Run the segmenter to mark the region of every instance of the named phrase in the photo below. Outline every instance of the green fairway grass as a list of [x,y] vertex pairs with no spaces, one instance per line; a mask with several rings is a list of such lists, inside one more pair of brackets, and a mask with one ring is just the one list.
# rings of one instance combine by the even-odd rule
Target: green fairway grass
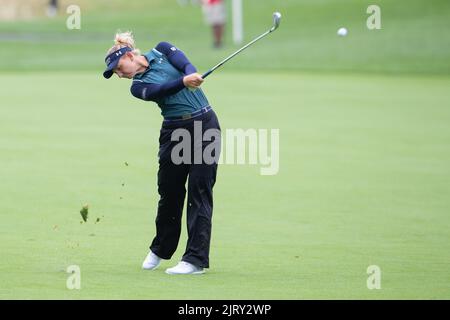
[[[181,243],[171,261],[164,261],[157,271],[145,271],[140,268],[154,234],[158,196],[156,183],[160,109],[153,103],[140,101],[130,96],[128,80],[103,80],[104,59],[117,29],[134,31],[138,47],[145,53],[161,41],[170,41],[184,51],[200,72],[204,72],[240,47],[232,43],[231,22],[227,25],[224,49],[213,50],[211,35],[198,6],[179,7],[175,1],[156,0],[62,0],[59,16],[51,20],[38,13],[33,20],[0,22],[0,220],[0,299],[450,299],[450,36],[450,2],[446,0],[376,1],[381,8],[382,30],[370,30],[366,27],[368,0],[244,0],[245,43],[271,27],[273,11],[282,12],[281,28],[213,73],[202,85],[225,133],[226,129],[280,129],[279,173],[272,176],[260,176],[261,165],[220,165],[215,189],[210,268],[204,276],[168,276],[163,270],[176,264],[182,256],[186,242],[185,216]],[[67,30],[65,8],[72,3],[81,7],[81,30]],[[81,270],[81,290],[67,290],[68,267],[76,264]],[[378,266],[381,271],[381,290],[368,290],[368,266]],[[89,220],[83,224],[80,209],[89,205]],[[349,28],[348,37],[336,36],[339,27]]]
[[[181,277],[165,275],[164,269],[175,264],[182,256],[186,240],[185,229],[178,250],[170,262],[165,261],[157,271],[142,271],[140,267],[154,233],[154,220],[158,201],[156,185],[158,135],[161,119],[157,105],[131,98],[128,81],[103,81],[99,72],[3,73],[0,77],[2,100],[0,111],[0,168],[1,216],[0,299],[58,298],[63,299],[291,299],[318,298],[333,299],[450,298],[449,268],[450,260],[450,167],[450,91],[450,78],[442,76],[412,76],[246,71],[222,72],[212,75],[204,87],[223,128],[259,128],[280,130],[280,172],[274,176],[261,176],[256,165],[220,165],[216,186],[210,270],[203,276]],[[66,267],[77,264],[81,269],[81,290],[68,290]],[[381,290],[368,290],[366,268],[378,265],[382,271]],[[89,220],[83,224],[79,210],[89,203]]]

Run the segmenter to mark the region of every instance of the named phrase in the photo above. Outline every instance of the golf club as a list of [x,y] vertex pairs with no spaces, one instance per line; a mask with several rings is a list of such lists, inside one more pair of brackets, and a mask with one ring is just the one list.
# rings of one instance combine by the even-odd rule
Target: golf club
[[218,68],[224,64],[238,54],[256,42],[274,31],[279,27],[281,19],[281,13],[277,12],[276,11],[273,15],[273,25],[271,29],[262,34],[246,45],[237,51],[235,52],[225,59],[218,64],[202,75],[203,80]]

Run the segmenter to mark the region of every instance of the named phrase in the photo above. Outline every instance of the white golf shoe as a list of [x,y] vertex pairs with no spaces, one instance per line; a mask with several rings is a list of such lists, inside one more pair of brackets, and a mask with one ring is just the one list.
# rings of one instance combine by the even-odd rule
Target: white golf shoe
[[146,258],[145,259],[142,265],[142,268],[146,270],[152,270],[156,269],[159,265],[161,261],[161,258],[159,257],[151,251],[150,251]]
[[177,275],[178,274],[202,274],[205,272],[203,268],[199,267],[196,266],[190,263],[184,261],[180,261],[176,266],[168,269],[166,271],[167,274]]

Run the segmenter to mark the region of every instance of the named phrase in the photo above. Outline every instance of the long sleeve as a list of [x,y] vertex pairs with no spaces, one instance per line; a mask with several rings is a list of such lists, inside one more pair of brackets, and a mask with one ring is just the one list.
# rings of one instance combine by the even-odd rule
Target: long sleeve
[[174,94],[185,88],[183,81],[183,77],[163,84],[157,84],[140,82],[135,80],[132,85],[130,89],[131,92],[134,97],[147,101],[155,101],[164,97],[170,95]]
[[170,63],[176,68],[180,71],[187,75],[197,72],[197,69],[191,63],[183,52],[171,44],[167,42],[160,42],[155,49],[167,56]]

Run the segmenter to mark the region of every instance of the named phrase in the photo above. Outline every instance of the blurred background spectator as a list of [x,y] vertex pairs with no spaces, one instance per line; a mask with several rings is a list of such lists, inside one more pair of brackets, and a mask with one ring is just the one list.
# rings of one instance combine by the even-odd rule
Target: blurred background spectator
[[48,5],[47,10],[46,12],[48,17],[55,17],[57,15],[58,9],[58,0],[50,0],[49,4]]
[[202,7],[206,23],[212,28],[213,38],[213,44],[215,48],[220,48],[223,43],[223,38],[226,21],[226,9],[225,4],[223,0],[202,0]]

